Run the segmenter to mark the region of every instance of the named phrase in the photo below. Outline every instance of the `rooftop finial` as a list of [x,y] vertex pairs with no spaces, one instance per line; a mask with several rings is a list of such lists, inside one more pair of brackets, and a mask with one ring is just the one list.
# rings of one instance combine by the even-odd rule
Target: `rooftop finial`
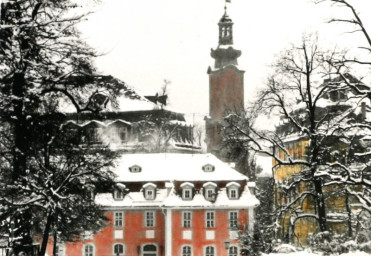
[[224,7],[225,11],[225,15],[227,11],[227,3],[231,3],[231,0],[225,0],[225,5]]

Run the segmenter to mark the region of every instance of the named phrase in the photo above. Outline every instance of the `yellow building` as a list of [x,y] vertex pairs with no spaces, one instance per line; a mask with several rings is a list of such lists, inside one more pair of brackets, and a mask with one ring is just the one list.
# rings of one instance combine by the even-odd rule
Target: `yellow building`
[[[359,201],[347,191],[346,186],[331,181],[331,175],[323,175],[327,165],[323,165],[319,162],[315,174],[305,175],[310,172],[305,163],[310,162],[310,141],[305,133],[292,129],[292,124],[283,118],[281,124],[275,128],[281,140],[272,150],[277,159],[273,159],[273,163],[275,186],[275,191],[274,207],[279,217],[277,221],[279,228],[278,236],[286,242],[293,242],[299,245],[307,245],[312,235],[319,231],[318,215],[314,193],[314,186],[313,179],[320,177],[326,212],[327,230],[336,235],[342,235],[353,236],[356,223],[356,213],[359,208]],[[370,110],[366,104],[361,104],[356,108],[352,108],[348,101],[352,92],[337,90],[337,97],[333,97],[330,93],[325,95],[323,100],[317,109],[319,118],[323,117],[323,113],[336,113],[331,116],[334,122],[338,122],[340,115],[342,120],[365,120]],[[321,148],[319,160],[328,163],[336,162],[348,164],[349,150],[358,151],[365,150],[364,134],[354,137],[356,147],[352,148],[337,135],[333,134],[326,139]],[[305,109],[299,110],[294,114],[304,113]],[[336,172],[337,168],[332,168],[330,172]],[[352,190],[361,189],[353,185]]]

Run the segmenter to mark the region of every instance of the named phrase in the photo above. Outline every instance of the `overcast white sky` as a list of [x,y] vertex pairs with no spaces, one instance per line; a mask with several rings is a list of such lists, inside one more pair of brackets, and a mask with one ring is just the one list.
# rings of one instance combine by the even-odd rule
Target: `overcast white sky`
[[[146,94],[154,94],[161,89],[164,79],[170,80],[170,103],[172,107],[185,113],[193,113],[202,118],[208,111],[208,84],[207,67],[213,63],[209,49],[217,47],[218,37],[218,29],[217,24],[224,12],[224,0],[101,0],[101,3],[95,6],[96,12],[81,27],[85,39],[97,50],[107,54],[97,59],[97,66],[102,73],[113,75]],[[328,4],[315,5],[311,0],[233,0],[228,6],[228,13],[234,22],[234,41],[236,48],[242,50],[242,55],[239,59],[239,64],[245,71],[245,102],[252,98],[255,90],[263,85],[268,74],[268,66],[279,52],[287,47],[290,43],[299,41],[304,33],[319,32],[320,41],[325,45],[349,46],[362,44],[363,39],[355,40],[353,36],[342,32],[350,31],[350,27],[326,24],[325,21],[331,17],[349,15],[344,8],[329,8]],[[365,22],[365,26],[371,31],[371,20],[368,16],[371,10],[371,0],[354,0],[356,6]]]

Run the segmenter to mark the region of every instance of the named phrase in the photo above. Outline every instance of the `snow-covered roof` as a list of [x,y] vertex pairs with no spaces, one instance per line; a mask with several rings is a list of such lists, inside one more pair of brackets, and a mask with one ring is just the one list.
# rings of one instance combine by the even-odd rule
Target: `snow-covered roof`
[[[102,102],[102,104],[100,112],[122,112],[143,111],[160,110],[161,108],[166,110],[171,111],[167,106],[162,106],[151,101],[146,98],[138,92],[138,90],[130,86],[124,82],[110,75],[106,76],[98,76],[90,86],[102,88],[99,94],[104,97],[108,98],[108,102]],[[60,100],[59,105],[60,108],[63,113],[76,113],[76,109],[70,102],[67,98]],[[115,88],[119,89],[116,99],[110,98],[109,93],[104,91],[104,87]],[[84,100],[84,101],[88,102],[88,98],[91,97],[91,93],[86,95],[80,95]]]
[[[211,154],[190,154],[168,153],[158,153],[156,154],[123,154],[117,162],[116,168],[114,170],[117,176],[117,181],[122,182],[145,182],[168,181],[187,181],[191,182],[196,181],[214,182],[221,181],[244,181],[249,179],[235,170]],[[204,172],[201,167],[206,164],[212,164],[215,168],[214,172]],[[141,172],[135,173],[130,172],[128,168],[136,164],[142,168]]]
[[156,189],[156,196],[154,200],[146,200],[142,192],[131,192],[126,195],[123,200],[114,200],[111,193],[106,193],[98,194],[95,198],[95,202],[100,205],[105,207],[114,208],[118,207],[122,208],[151,208],[155,207],[186,208],[228,208],[232,209],[239,208],[248,208],[253,207],[259,204],[259,202],[254,195],[251,194],[246,185],[239,199],[229,199],[225,188],[221,188],[218,192],[215,202],[209,201],[201,194],[196,194],[192,200],[183,200],[180,195],[175,194],[173,190],[169,193],[167,189]]
[[168,196],[164,202],[164,206],[171,207],[191,207],[214,208],[244,208],[253,207],[259,204],[259,202],[254,195],[251,194],[246,186],[243,191],[239,199],[229,199],[227,192],[225,188],[221,188],[217,193],[215,202],[210,201],[206,199],[202,194],[196,194],[192,200],[184,200],[178,195],[172,193]]

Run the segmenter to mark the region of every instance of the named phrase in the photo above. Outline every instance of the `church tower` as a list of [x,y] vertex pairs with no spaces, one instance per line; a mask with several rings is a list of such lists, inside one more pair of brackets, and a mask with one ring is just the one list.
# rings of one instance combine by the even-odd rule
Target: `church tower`
[[223,117],[232,112],[242,111],[244,108],[244,71],[239,68],[237,60],[241,55],[241,51],[234,48],[233,43],[233,24],[232,19],[228,16],[226,6],[225,11],[218,24],[219,28],[219,42],[216,49],[211,49],[211,57],[215,59],[214,65],[210,66],[207,71],[209,78],[209,115],[206,119],[206,135],[207,151],[213,153],[219,157],[223,158],[221,147],[222,140],[221,131]]

